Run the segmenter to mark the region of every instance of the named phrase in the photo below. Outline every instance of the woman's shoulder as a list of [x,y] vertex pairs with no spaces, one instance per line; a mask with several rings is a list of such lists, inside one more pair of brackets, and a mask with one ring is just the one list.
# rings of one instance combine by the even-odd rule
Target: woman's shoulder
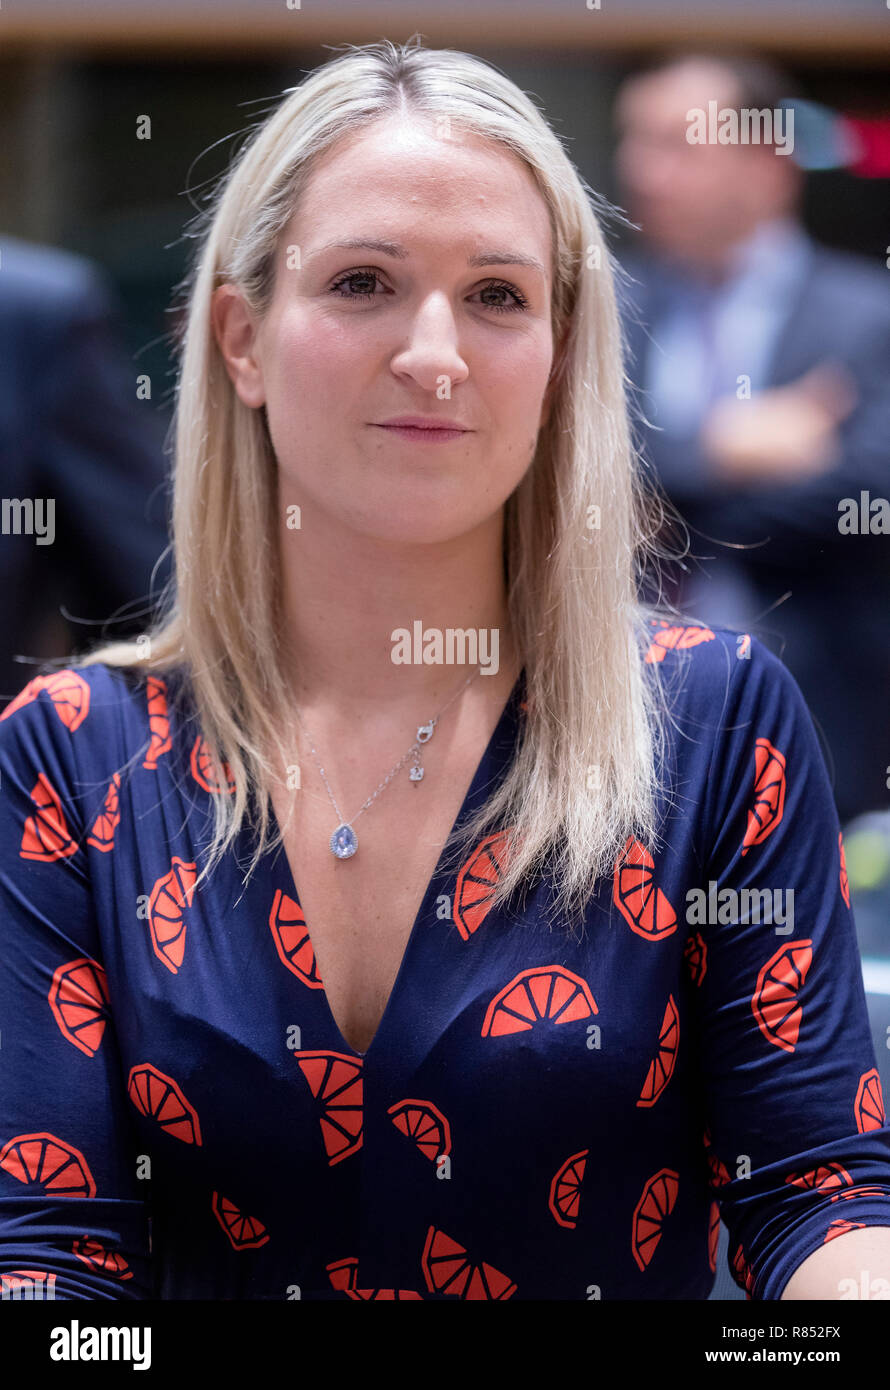
[[34,676],[0,713],[0,722],[16,730],[45,728],[56,733],[65,730],[70,737],[82,731],[107,733],[111,719],[129,716],[138,718],[145,713],[152,699],[167,702],[171,689],[181,685],[181,673],[173,672],[156,675],[134,666],[120,666],[99,662],[71,664],[55,672]]
[[709,729],[716,740],[742,745],[771,729],[803,728],[809,734],[812,718],[807,703],[794,674],[764,640],[751,633],[728,627],[710,626],[690,620],[653,618],[647,623],[649,642],[644,655],[644,668],[657,672],[665,705],[671,713],[670,729],[702,735]]
[[709,826],[721,825],[732,812],[746,821],[755,788],[769,787],[778,799],[776,810],[786,801],[799,808],[811,830],[818,819],[836,835],[831,753],[794,674],[762,638],[733,629],[680,622],[651,624],[652,640],[645,659],[665,674],[664,687],[671,716],[666,722],[669,750],[680,773],[702,787],[702,815]]
[[757,684],[769,688],[798,688],[795,678],[782,660],[754,633],[724,626],[709,625],[682,617],[663,618],[649,617],[647,624],[647,645],[643,659],[645,664],[657,669],[669,685],[692,696],[728,698],[733,684],[754,677]]
[[187,684],[179,671],[157,674],[140,669],[97,662],[76,664],[32,678],[0,714],[0,756],[7,771],[23,776],[52,767],[67,781],[102,779],[134,759],[146,766],[158,766],[160,757],[173,749],[175,722],[188,716]]

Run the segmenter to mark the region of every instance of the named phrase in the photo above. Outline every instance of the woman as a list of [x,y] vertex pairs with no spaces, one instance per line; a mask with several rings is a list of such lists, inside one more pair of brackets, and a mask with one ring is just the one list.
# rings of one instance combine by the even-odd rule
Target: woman
[[[650,1299],[708,1296],[722,1212],[735,1276],[751,1298],[833,1296],[848,1271],[889,1272],[890,1161],[834,806],[811,719],[787,669],[748,636],[669,620],[636,601],[641,562],[655,550],[630,445],[610,265],[589,194],[534,105],[495,69],[463,54],[382,43],[349,51],[310,75],[263,124],[231,170],[206,225],[190,291],[177,412],[174,519],[176,586],[164,623],[137,643],[102,647],[67,670],[33,680],[2,717],[2,905],[5,1019],[0,1206],[3,1269],[14,1279],[54,1280],[55,1297]],[[767,890],[768,912],[751,911],[747,889]]]

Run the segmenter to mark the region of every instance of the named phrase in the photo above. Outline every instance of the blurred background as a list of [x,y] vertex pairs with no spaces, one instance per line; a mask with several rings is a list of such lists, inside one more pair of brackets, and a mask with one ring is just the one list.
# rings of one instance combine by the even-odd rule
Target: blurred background
[[[134,0],[3,0],[0,29],[0,710],[50,656],[145,630],[170,572],[168,454],[174,385],[174,292],[187,266],[185,226],[253,123],[339,44],[422,36],[426,46],[464,48],[494,63],[538,101],[588,184],[628,214],[609,225],[610,243],[626,272],[621,289],[639,448],[689,526],[689,556],[663,576],[667,594],[695,619],[753,632],[785,661],[803,690],[819,732],[838,805],[875,1045],[885,1093],[890,1087],[890,280],[890,8],[880,0],[540,0],[429,0],[380,4],[351,0],[154,0],[150,8]],[[774,112],[772,142],[690,144],[685,112],[708,105]],[[724,1230],[713,1298],[745,1298],[728,1273]]]

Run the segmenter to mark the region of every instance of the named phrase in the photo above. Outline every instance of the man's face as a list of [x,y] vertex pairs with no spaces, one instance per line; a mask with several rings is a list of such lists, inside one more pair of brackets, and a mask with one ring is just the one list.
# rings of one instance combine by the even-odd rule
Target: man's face
[[717,101],[717,108],[738,107],[738,94],[731,74],[717,63],[691,62],[629,80],[620,91],[616,107],[617,141],[616,166],[625,207],[651,245],[658,251],[687,261],[712,260],[725,247],[744,236],[773,211],[776,187],[786,171],[774,165],[787,162],[767,147],[747,145],[695,144],[686,139],[690,126],[688,114],[694,107],[707,112],[709,101]]

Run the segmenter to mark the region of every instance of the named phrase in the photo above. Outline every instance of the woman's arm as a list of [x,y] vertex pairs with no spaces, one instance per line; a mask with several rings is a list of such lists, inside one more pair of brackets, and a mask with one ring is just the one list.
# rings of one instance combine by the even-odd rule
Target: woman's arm
[[847,1232],[819,1248],[806,1258],[794,1273],[780,1296],[782,1300],[890,1299],[890,1225],[866,1227]]
[[[742,660],[721,633],[720,642],[693,649],[709,660],[729,658],[729,679],[720,678],[725,698],[711,760],[701,826],[702,879],[712,886],[706,923],[698,927],[707,966],[694,989],[700,1026],[699,1040],[712,1189],[730,1236],[729,1261],[734,1277],[752,1299],[853,1297],[841,1280],[858,1280],[866,1267],[878,1279],[890,1274],[890,1136],[869,1020],[836,808],[812,716],[791,673],[756,637]],[[871,1269],[850,1236],[867,1239],[870,1231],[881,1231],[867,1251],[883,1258]]]
[[33,696],[0,717],[0,1179],[0,1295],[61,1299],[140,1299],[153,1296],[145,1183],[138,1180],[114,1018],[115,1004],[126,1008],[126,1000],[109,1000],[84,836],[94,823],[79,800],[84,787],[101,802],[108,768],[79,763],[73,754],[84,720],[101,717],[99,709],[91,709],[84,679],[59,671],[50,689],[31,683]]

